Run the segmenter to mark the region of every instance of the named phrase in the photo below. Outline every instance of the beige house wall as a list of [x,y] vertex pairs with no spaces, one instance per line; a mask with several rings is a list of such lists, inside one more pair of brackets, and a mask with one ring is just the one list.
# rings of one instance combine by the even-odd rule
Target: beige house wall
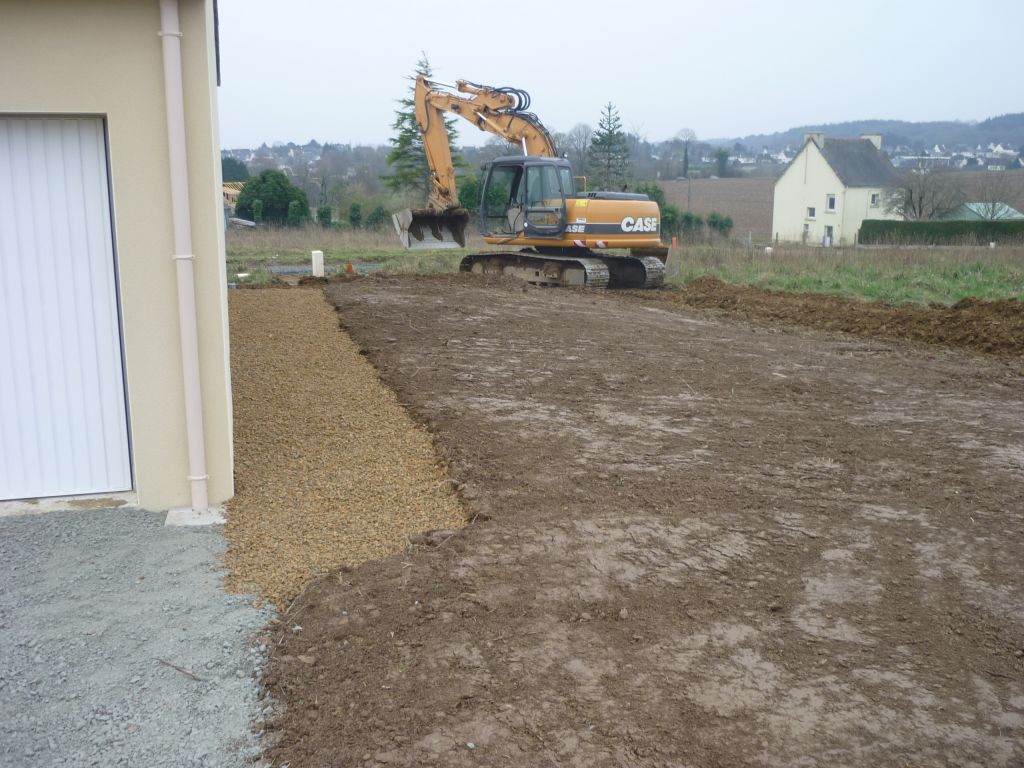
[[[826,226],[833,226],[833,245],[854,245],[860,225],[865,218],[895,218],[890,214],[886,214],[882,205],[870,206],[871,193],[882,194],[883,190],[878,188],[845,187],[826,160],[815,141],[808,141],[775,184],[773,208],[773,236],[782,242],[804,242],[804,225],[808,227],[806,243],[810,245],[822,245]],[[830,213],[827,208],[827,197],[830,193],[836,196],[836,209]],[[807,216],[808,207],[815,207],[814,219]]]
[[[187,451],[171,216],[170,184],[158,0],[0,0],[0,114],[98,115],[106,118],[134,475],[140,506],[156,510],[190,505]],[[233,495],[232,429],[221,183],[212,1],[180,0],[190,202],[196,280],[207,463],[211,503],[221,503]]]

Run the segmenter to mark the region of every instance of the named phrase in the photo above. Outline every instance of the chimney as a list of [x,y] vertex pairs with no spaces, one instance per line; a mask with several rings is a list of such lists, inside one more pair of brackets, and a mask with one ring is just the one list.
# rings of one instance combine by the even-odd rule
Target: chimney
[[824,132],[806,132],[804,135],[804,144],[810,141],[814,141],[819,148],[819,149],[823,147],[825,142],[825,136]]
[[871,134],[862,134],[860,138],[865,139],[869,141],[873,144],[876,149],[881,150],[882,138],[882,134],[869,133]]

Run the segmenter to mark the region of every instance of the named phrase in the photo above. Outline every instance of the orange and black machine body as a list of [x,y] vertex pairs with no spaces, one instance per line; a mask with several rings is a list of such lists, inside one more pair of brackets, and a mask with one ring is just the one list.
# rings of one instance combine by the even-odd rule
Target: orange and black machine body
[[[528,112],[529,95],[517,89],[482,86],[459,80],[456,94],[421,76],[416,82],[416,118],[423,137],[431,185],[426,208],[402,211],[394,215],[395,228],[407,249],[465,247],[465,231],[471,217],[459,201],[444,114],[457,115],[523,149],[523,154],[499,158],[484,166],[479,209],[479,231],[485,243],[499,248],[465,256],[459,268],[467,272],[514,275],[538,284],[637,287],[655,287],[663,282],[666,248],[661,244],[659,208],[645,195],[626,192],[586,191],[585,178],[575,175],[569,161],[559,158],[552,138],[536,116]],[[607,251],[624,250],[626,254]]]

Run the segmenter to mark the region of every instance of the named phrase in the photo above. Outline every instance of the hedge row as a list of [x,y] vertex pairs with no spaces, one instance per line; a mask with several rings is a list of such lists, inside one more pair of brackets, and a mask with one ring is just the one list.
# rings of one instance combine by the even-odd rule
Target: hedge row
[[876,220],[869,219],[862,222],[858,240],[859,244],[926,245],[957,245],[973,243],[986,243],[994,241],[1000,243],[1024,241],[1024,220],[1000,221],[921,221]]

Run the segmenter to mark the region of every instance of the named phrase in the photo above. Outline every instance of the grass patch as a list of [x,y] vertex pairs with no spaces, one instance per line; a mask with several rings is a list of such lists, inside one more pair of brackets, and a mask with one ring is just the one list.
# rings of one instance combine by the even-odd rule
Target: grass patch
[[[419,273],[456,272],[460,260],[469,250],[439,250],[407,251],[399,243],[391,229],[375,232],[337,231],[314,226],[295,229],[260,228],[253,230],[229,230],[226,239],[227,273],[230,282],[268,282],[273,279],[269,268],[276,265],[283,266],[310,265],[312,250],[323,250],[325,266],[328,272],[343,270],[347,264],[379,264],[386,273]],[[487,247],[480,238],[467,242],[467,247],[486,251]],[[238,279],[238,273],[248,273],[250,277]]]
[[[951,304],[969,296],[986,300],[1015,299],[1024,301],[1024,247],[984,247],[822,248],[791,246],[776,247],[769,257],[760,247],[750,248],[737,243],[683,245],[681,266],[669,282],[684,283],[709,274],[729,283],[792,292],[824,293],[896,304]],[[323,250],[327,271],[344,269],[346,264],[379,263],[387,273],[420,273],[455,272],[464,254],[494,249],[474,234],[468,238],[466,250],[405,251],[390,228],[376,232],[333,230],[310,226],[296,229],[229,230],[227,237],[227,266],[229,282],[250,283],[268,282],[274,278],[268,268],[273,265],[309,265],[311,249]],[[238,272],[250,275],[239,280]]]
[[726,245],[714,246],[696,245],[683,247],[681,267],[671,282],[685,283],[705,275],[712,275],[728,283],[792,292],[824,293],[896,304],[951,304],[968,297],[990,300],[1009,299],[1024,300],[1024,247],[991,249],[979,247],[947,248],[829,248],[777,247],[769,257],[762,250]]

